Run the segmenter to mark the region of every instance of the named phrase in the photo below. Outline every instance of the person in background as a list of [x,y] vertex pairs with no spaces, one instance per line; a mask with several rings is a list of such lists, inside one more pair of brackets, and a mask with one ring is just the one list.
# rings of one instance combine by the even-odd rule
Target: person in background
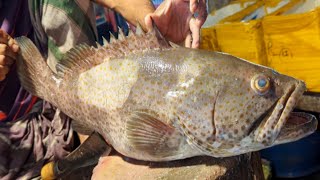
[[[20,36],[27,36],[33,40],[47,60],[50,67],[54,67],[54,64],[61,59],[61,55],[73,46],[81,42],[92,43],[95,39],[94,24],[90,22],[87,12],[82,11],[80,7],[89,9],[89,1],[86,8],[84,3],[79,5],[72,1],[64,1],[65,4],[55,3],[55,1],[46,1],[46,3],[36,0],[17,0],[13,1],[1,1],[0,21],[1,25],[0,37],[1,41],[0,62],[0,140],[0,179],[29,179],[39,176],[40,170],[47,160],[52,160],[59,159],[66,156],[73,148],[73,131],[71,127],[69,118],[67,117],[54,107],[38,98],[31,95],[21,87],[17,75],[15,61],[17,57],[17,51],[16,44],[12,38]],[[71,9],[79,15],[77,16],[70,11],[70,14],[64,13]],[[76,23],[72,20],[76,17],[80,17]],[[41,10],[46,7],[46,12]]]
[[[58,1],[52,0],[24,0],[6,1],[0,0],[0,21],[1,25],[0,38],[0,179],[29,179],[39,176],[41,168],[47,161],[61,158],[67,155],[73,148],[73,132],[69,118],[48,103],[32,96],[21,87],[16,72],[15,60],[17,60],[18,45],[12,38],[24,35],[32,39],[42,53],[51,69],[55,72],[55,66],[58,62],[63,60],[63,56],[69,49],[83,42],[93,46],[97,40],[95,24],[95,18],[92,3],[88,0],[62,0]],[[125,0],[96,0],[95,2],[118,12],[132,24],[140,23],[145,31],[151,30],[153,20],[165,37],[174,42],[179,43],[186,42],[187,47],[199,47],[199,30],[206,17],[205,0],[198,1],[194,0],[187,1],[183,0],[166,0],[155,10],[153,6],[149,0],[133,0],[129,2]],[[197,11],[197,17],[192,16]]]

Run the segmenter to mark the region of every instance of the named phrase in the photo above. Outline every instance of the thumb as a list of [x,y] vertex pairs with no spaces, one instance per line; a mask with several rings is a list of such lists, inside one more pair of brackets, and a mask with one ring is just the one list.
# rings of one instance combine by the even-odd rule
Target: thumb
[[8,42],[8,46],[11,47],[12,51],[16,53],[19,52],[19,47],[17,42],[12,38],[10,38]]
[[153,26],[152,22],[153,24],[153,21],[151,16],[151,12],[150,14],[147,14],[145,18],[145,21],[146,29],[148,32],[152,30]]
[[154,26],[153,24],[153,22],[162,33],[163,27],[162,27],[164,23],[163,18],[164,17],[161,17],[155,13],[152,13],[148,14],[145,18],[145,23],[147,31],[152,31]]

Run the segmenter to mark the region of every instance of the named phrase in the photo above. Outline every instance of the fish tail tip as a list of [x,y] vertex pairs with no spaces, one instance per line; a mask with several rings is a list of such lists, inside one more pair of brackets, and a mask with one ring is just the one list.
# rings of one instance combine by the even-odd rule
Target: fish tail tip
[[[39,51],[37,47],[35,45],[29,38],[23,36],[15,38],[15,39],[20,47],[20,53],[19,51],[20,56],[19,60],[17,62],[17,72],[21,83],[24,88],[32,94],[42,98],[44,94],[42,93],[44,93],[42,89],[47,86],[49,82],[45,80],[49,79],[48,75],[52,75],[52,73],[42,55]],[[50,73],[45,73],[48,72]]]

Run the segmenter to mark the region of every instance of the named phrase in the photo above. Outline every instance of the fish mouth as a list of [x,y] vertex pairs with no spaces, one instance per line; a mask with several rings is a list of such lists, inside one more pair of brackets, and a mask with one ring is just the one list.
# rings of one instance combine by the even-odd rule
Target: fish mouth
[[300,112],[292,112],[289,117],[284,126],[280,132],[274,143],[275,145],[277,144],[281,144],[290,142],[298,140],[307,136],[313,133],[317,128],[318,122],[316,117],[315,116],[308,113]]
[[255,133],[256,138],[256,141],[266,145],[270,145],[274,143],[283,127],[286,123],[290,115],[299,99],[303,94],[306,88],[304,83],[302,81],[298,81],[297,83],[292,85],[288,88],[286,92],[277,102],[274,106],[273,111],[268,112],[268,115],[263,119],[268,118],[262,122],[257,129]]

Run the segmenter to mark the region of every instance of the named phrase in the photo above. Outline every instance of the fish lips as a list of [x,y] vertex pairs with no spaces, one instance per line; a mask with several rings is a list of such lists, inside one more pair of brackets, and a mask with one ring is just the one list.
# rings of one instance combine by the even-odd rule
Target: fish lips
[[269,108],[269,112],[263,115],[262,119],[263,119],[259,126],[257,128],[254,133],[255,135],[255,141],[256,141],[263,144],[267,146],[274,144],[275,140],[278,138],[279,134],[289,118],[295,106],[299,99],[303,94],[306,89],[306,87],[303,81],[296,81],[298,82],[294,84],[290,86],[289,86],[284,94],[275,104],[270,110]]

